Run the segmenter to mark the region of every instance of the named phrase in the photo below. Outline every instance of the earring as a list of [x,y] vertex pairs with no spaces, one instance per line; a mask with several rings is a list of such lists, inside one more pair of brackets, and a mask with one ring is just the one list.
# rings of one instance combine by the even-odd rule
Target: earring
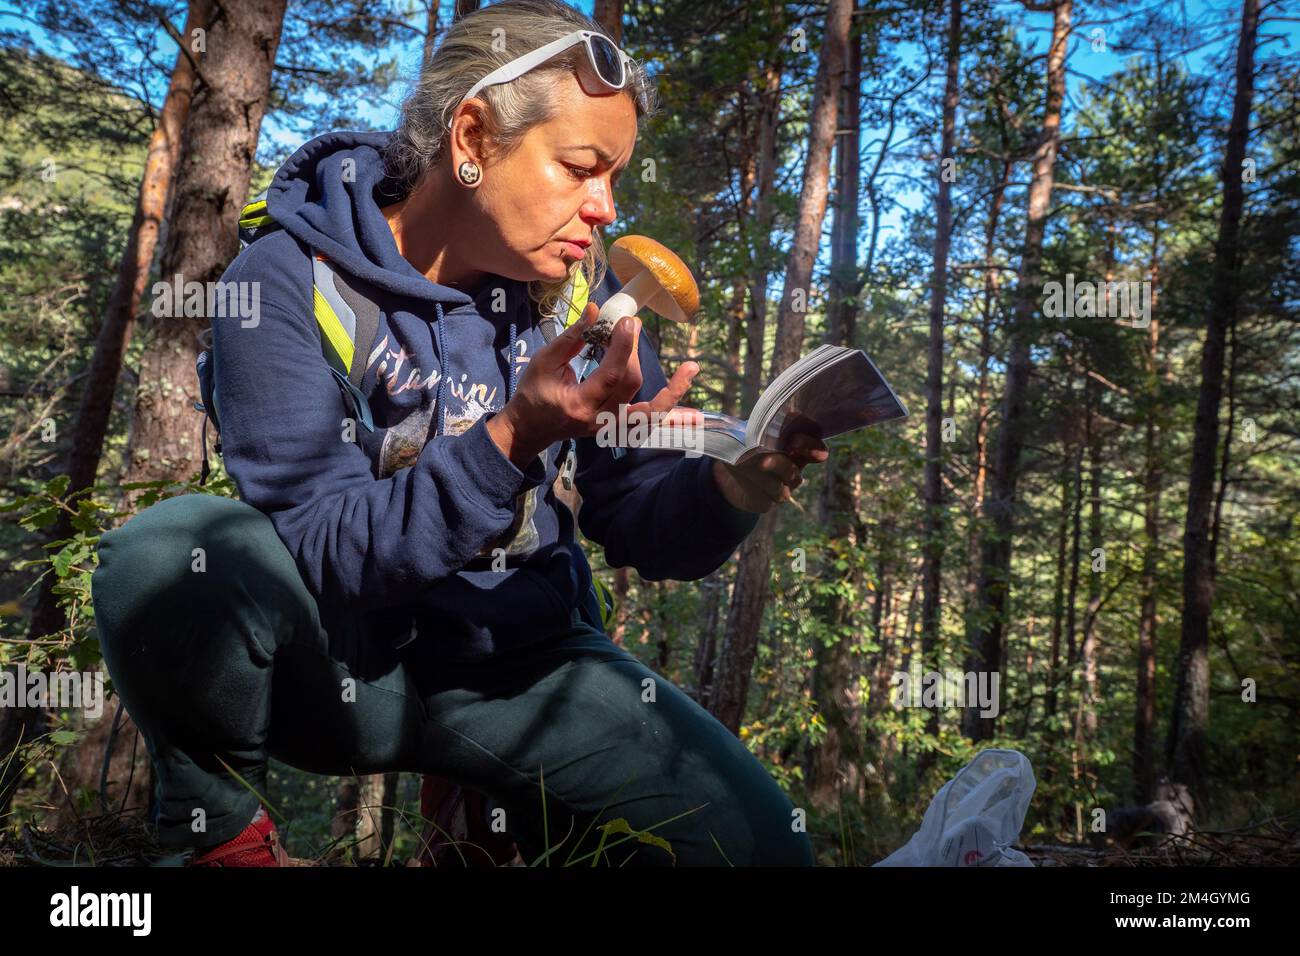
[[467,160],[461,163],[458,169],[457,174],[460,182],[467,186],[471,186],[475,184],[479,181],[481,174],[480,168],[476,163]]

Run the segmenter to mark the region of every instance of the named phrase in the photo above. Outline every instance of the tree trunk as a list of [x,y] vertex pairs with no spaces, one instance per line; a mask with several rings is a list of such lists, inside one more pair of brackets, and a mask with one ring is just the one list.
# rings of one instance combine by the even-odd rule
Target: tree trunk
[[426,68],[436,52],[438,37],[441,31],[440,16],[441,0],[425,0],[426,6],[426,20],[422,51],[422,69]]
[[357,777],[341,777],[335,795],[335,811],[330,824],[330,835],[336,846],[335,853],[342,854],[345,846],[353,846],[357,828],[357,817],[360,800],[360,786]]
[[[1026,623],[1025,632],[1025,648],[1024,677],[1026,691],[1024,709],[1018,735],[1022,739],[1028,739],[1033,707],[1034,665],[1036,660],[1035,649],[1033,642],[1037,623],[1036,609],[1031,606]],[[1037,594],[1038,576],[1038,561],[1036,557],[1033,563],[1031,577],[1031,591]]]
[[[149,755],[142,736],[124,711],[114,733],[117,706],[106,698],[103,718],[93,721],[88,719],[73,727],[85,733],[75,746],[61,749],[57,756],[59,772],[49,788],[47,796],[48,806],[57,808],[52,817],[46,817],[41,824],[47,828],[59,828],[76,825],[80,820],[100,814],[118,813],[145,815],[150,808],[153,792]],[[103,785],[101,798],[94,803],[96,809],[88,813],[77,802],[78,794],[87,790],[101,795],[101,781]],[[107,756],[108,767],[103,766]]]
[[[1097,646],[1097,625],[1102,597],[1102,572],[1093,569],[1090,563],[1089,600],[1085,611],[1081,655],[1085,701],[1085,731],[1094,736],[1098,728],[1094,705],[1098,698]],[[1104,554],[1101,508],[1102,462],[1103,450],[1101,440],[1094,436],[1089,455],[1089,523],[1090,559],[1096,561],[1099,550]]]
[[594,0],[593,17],[608,33],[617,45],[622,45],[622,34],[623,0]]
[[989,409],[988,392],[994,303],[1000,284],[999,270],[993,264],[997,230],[1012,169],[1011,160],[1003,160],[1000,180],[991,198],[989,216],[985,226],[984,260],[985,264],[979,338],[979,360],[974,427],[973,479],[968,533],[964,615],[968,616],[975,605],[979,559],[980,523],[984,506],[988,458],[987,442]]
[[[694,660],[695,700],[706,708],[714,672],[720,611],[726,590],[727,570],[724,566],[707,576],[701,584],[700,635]],[[732,297],[727,309],[726,376],[721,387],[721,404],[723,412],[734,415],[744,415],[737,405],[741,388],[740,378],[735,371],[740,368],[740,346],[746,314],[745,303],[747,284],[742,278],[733,283]],[[756,143],[752,148],[748,148],[741,162],[741,195],[738,212],[740,232],[744,236],[752,227],[753,192],[757,181],[757,156],[759,148]],[[738,111],[743,118],[745,133],[743,141],[747,143],[756,138],[749,123],[750,112],[744,109],[743,98],[749,94],[742,90]]]
[[[939,668],[938,651],[940,629],[942,566],[946,535],[942,478],[943,464],[942,418],[944,338],[944,316],[947,287],[947,263],[952,231],[951,183],[955,166],[955,123],[959,92],[961,21],[960,0],[950,0],[947,55],[947,70],[943,108],[933,265],[929,311],[929,334],[927,370],[924,561],[922,575],[922,611],[921,615],[923,671]],[[939,729],[939,708],[932,708],[927,717],[927,733],[937,740]],[[934,763],[935,751],[928,751],[920,760],[918,774],[922,774]]]
[[670,663],[671,647],[671,630],[668,609],[669,590],[664,581],[657,581],[654,587],[654,624],[653,633],[657,634],[656,642],[657,652],[655,667],[661,674],[667,672]]
[[[1087,411],[1086,428],[1089,462],[1089,600],[1085,611],[1081,652],[1083,684],[1079,707],[1080,718],[1076,727],[1076,746],[1080,751],[1086,742],[1095,740],[1097,729],[1096,703],[1098,699],[1098,677],[1096,625],[1102,600],[1102,572],[1093,566],[1099,554],[1104,555],[1101,502],[1103,461],[1102,410],[1102,394],[1096,380],[1089,378],[1090,398]],[[1105,279],[1108,284],[1114,280],[1116,229],[1114,219],[1107,215],[1107,240],[1105,256]]]
[[[810,801],[818,808],[835,809],[852,771],[861,761],[857,730],[849,704],[854,675],[852,621],[855,609],[852,599],[837,593],[818,601],[817,615],[834,635],[829,646],[823,641],[815,641],[812,686],[813,703],[828,728],[824,740],[807,755],[807,783]],[[841,127],[836,145],[836,182],[827,342],[849,346],[855,339],[858,285],[857,250],[859,230],[857,211],[860,163],[861,36],[855,33],[849,44],[849,65],[841,91]],[[849,446],[832,450],[824,468],[818,515],[829,542],[844,541],[854,550],[863,542],[858,525],[852,478],[859,466]],[[826,582],[844,576],[827,561],[818,561],[817,574]],[[851,572],[848,578],[849,591],[857,592],[861,576]]]
[[755,262],[750,284],[750,318],[746,329],[745,362],[741,388],[741,407],[746,410],[752,409],[762,386],[762,371],[767,308],[767,292],[775,175],[779,164],[778,147],[778,127],[780,112],[782,68],[779,63],[772,63],[766,70],[764,88],[759,98],[760,127],[758,157],[758,186],[754,227],[755,245]]
[[[794,310],[796,290],[800,290],[806,303],[826,209],[831,155],[837,126],[839,91],[846,66],[846,50],[852,12],[852,0],[830,0],[809,120],[810,138],[797,217],[776,334],[776,343],[770,375],[774,377],[797,360],[804,336],[804,312]],[[743,544],[731,610],[727,622],[713,713],[728,728],[737,733],[742,719],[766,596],[770,589],[771,561],[778,506],[762,515],[756,529]]]
[[356,858],[369,860],[378,865],[383,865],[387,860],[393,840],[396,801],[399,776],[398,772],[367,774],[360,778],[360,805],[357,810],[356,823]]
[[1215,559],[1211,564],[1212,575],[1217,573],[1217,557],[1220,552],[1223,508],[1230,482],[1232,436],[1236,421],[1237,410],[1236,391],[1237,331],[1236,316],[1231,316],[1228,323],[1226,386],[1227,408],[1225,426],[1225,439],[1222,444],[1218,472],[1217,490],[1214,497],[1211,525],[1211,553]]
[[695,699],[703,707],[707,709],[714,676],[717,648],[717,634],[726,581],[721,568],[701,581],[701,636],[696,648],[694,667],[696,688]]
[[[216,282],[238,250],[237,219],[247,194],[261,121],[269,100],[271,75],[287,0],[246,0],[226,3],[207,36],[208,53],[203,65],[205,83],[196,94],[183,133],[182,154],[162,262],[163,281]],[[157,317],[150,324],[151,339],[142,360],[127,470],[127,481],[184,480],[198,470],[201,417],[192,407],[199,396],[194,364],[209,317],[175,314]]]
[[[97,340],[78,415],[71,460],[69,492],[90,486],[95,478],[122,361],[148,277],[174,179],[184,125],[188,117],[196,80],[195,64],[203,62],[203,50],[183,49],[178,53],[166,97],[149,144],[135,210],[135,217]],[[207,27],[211,12],[211,0],[191,0],[181,38],[192,46],[193,30]]]
[[880,714],[889,704],[889,689],[894,666],[894,658],[898,656],[892,620],[893,590],[894,581],[886,557],[885,543],[892,534],[892,527],[887,527],[883,522],[878,532],[880,537],[877,555],[875,599],[872,606],[872,633],[879,646],[871,688],[871,696],[867,712],[871,715]]
[[[720,404],[723,412],[743,417],[747,410],[739,408],[740,380],[737,370],[741,369],[741,342],[744,332],[748,283],[743,279],[737,279],[734,285],[732,299],[727,308],[727,325],[725,378],[722,385]],[[750,202],[747,197],[742,203],[747,212]]]
[[[69,465],[68,497],[74,496],[95,483],[123,358],[149,275],[173,180],[182,131],[189,110],[196,79],[195,63],[202,61],[203,51],[179,50],[159,116],[148,146],[133,218],[88,369],[75,422]],[[30,641],[60,632],[67,620],[52,590],[57,578],[50,573],[42,581],[27,636]],[[43,711],[16,709],[0,713],[0,762],[21,739],[28,740],[45,732]],[[193,30],[207,27],[211,10],[211,0],[190,0],[181,40],[192,45]],[[11,777],[18,767],[0,768],[0,817],[7,813],[13,789]],[[74,534],[68,512],[61,512],[48,540],[64,540]],[[132,740],[136,729],[127,715],[117,733],[120,738]],[[98,770],[93,781],[73,780],[71,785],[98,787]],[[142,767],[139,776],[148,778]]]
[[[1072,495],[1068,585],[1065,611],[1066,615],[1065,633],[1066,641],[1067,685],[1073,687],[1074,667],[1078,659],[1077,622],[1078,588],[1081,557],[1083,493],[1083,464],[1087,446],[1086,434],[1084,440],[1074,445],[1074,456],[1071,467]],[[1085,402],[1085,415],[1090,411],[1092,394],[1091,381],[1085,374],[1084,388]]]
[[1156,307],[1158,283],[1160,232],[1158,222],[1152,231],[1152,254],[1150,272],[1152,291],[1151,313],[1145,360],[1143,512],[1144,550],[1139,588],[1140,594],[1133,758],[1134,803],[1148,804],[1152,797],[1155,780],[1154,756],[1157,605],[1157,578],[1160,542],[1160,504],[1163,485],[1163,470],[1159,438],[1160,364],[1159,356],[1160,330]]
[[[1009,331],[1009,358],[994,455],[992,484],[985,508],[985,525],[981,532],[981,565],[978,583],[978,617],[970,648],[967,671],[1001,672],[1001,646],[1007,615],[1016,496],[1025,426],[1025,403],[1031,365],[1030,351],[1036,304],[1042,285],[1039,273],[1053,182],[1065,88],[1065,65],[1073,0],[1060,0],[1053,9],[1053,32],[1047,60],[1047,91],[1043,126],[1035,154],[1029,191],[1024,245],[1018,277],[1014,312]],[[995,733],[996,718],[980,716],[978,708],[963,709],[963,731],[972,741],[987,740]]]
[[1059,479],[1060,493],[1057,532],[1057,547],[1048,672],[1045,700],[1045,717],[1049,720],[1058,712],[1058,682],[1060,678],[1060,654],[1065,615],[1065,598],[1068,570],[1067,563],[1071,506],[1073,447],[1067,443],[1062,450],[1062,460]]
[[1222,173],[1224,197],[1216,244],[1205,340],[1202,355],[1201,382],[1195,422],[1184,537],[1183,608],[1177,685],[1165,756],[1172,782],[1187,784],[1199,808],[1205,806],[1205,755],[1209,697],[1208,624],[1212,612],[1215,557],[1210,531],[1220,399],[1222,394],[1226,332],[1238,309],[1238,242],[1243,205],[1242,168],[1247,145],[1253,94],[1254,60],[1258,22],[1258,0],[1243,0],[1236,64],[1236,87]]
[[[1096,739],[1097,657],[1095,625],[1102,597],[1101,574],[1094,566],[1098,549],[1103,547],[1100,503],[1102,445],[1099,433],[1100,393],[1091,377],[1087,383],[1089,400],[1086,404],[1086,441],[1089,463],[1089,556],[1084,559],[1089,565],[1089,601],[1085,610],[1080,655],[1082,682],[1076,705],[1074,728],[1073,755],[1075,794],[1081,794],[1095,789],[1093,785],[1084,783],[1085,777],[1090,777],[1087,758],[1088,745]],[[1075,840],[1082,842],[1084,831],[1084,806],[1080,798],[1075,799]]]

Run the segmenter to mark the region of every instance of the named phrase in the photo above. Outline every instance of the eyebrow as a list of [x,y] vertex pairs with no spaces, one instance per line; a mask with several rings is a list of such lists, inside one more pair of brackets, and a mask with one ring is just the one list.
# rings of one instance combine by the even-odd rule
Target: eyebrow
[[581,145],[573,145],[565,146],[564,149],[569,150],[589,150],[593,151],[601,162],[612,165],[614,160],[601,149],[597,146],[593,144],[583,144]]

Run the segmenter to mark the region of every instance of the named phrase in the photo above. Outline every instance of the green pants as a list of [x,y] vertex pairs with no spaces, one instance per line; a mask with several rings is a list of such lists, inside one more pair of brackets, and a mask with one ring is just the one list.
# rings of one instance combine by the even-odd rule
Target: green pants
[[687,695],[610,641],[579,612],[570,630],[484,661],[451,665],[430,661],[427,650],[436,635],[423,635],[397,649],[350,620],[321,622],[319,610],[268,517],[245,503],[203,494],[162,500],[103,536],[91,587],[103,656],[115,688],[148,744],[157,777],[154,818],[162,844],[203,847],[228,840],[250,823],[260,800],[239,778],[264,794],[268,756],[311,773],[342,775],[403,771],[443,776],[485,794],[505,812],[505,826],[528,863],[558,844],[551,866],[591,853],[599,838],[598,824],[618,818],[669,841],[673,853],[631,839],[609,851],[602,865],[812,865],[812,852],[788,798],[745,746]]

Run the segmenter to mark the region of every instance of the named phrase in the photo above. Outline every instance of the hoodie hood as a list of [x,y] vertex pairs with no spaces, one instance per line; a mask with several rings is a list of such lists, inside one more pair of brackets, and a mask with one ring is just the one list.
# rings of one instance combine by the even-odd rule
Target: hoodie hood
[[[389,292],[444,306],[448,311],[475,303],[468,293],[432,282],[413,267],[400,253],[381,207],[400,201],[406,194],[397,180],[386,174],[382,154],[393,133],[341,131],[324,134],[303,145],[280,167],[267,191],[267,212],[286,232],[320,252],[349,273]],[[495,287],[505,287],[511,297],[528,294],[525,282],[502,278],[497,282],[487,282],[480,298],[490,294]]]
[[[492,275],[474,295],[433,282],[416,270],[400,253],[381,207],[401,200],[405,194],[397,180],[386,174],[383,152],[393,133],[344,131],[321,135],[299,148],[278,170],[267,192],[267,212],[287,233],[323,255],[342,270],[385,292],[414,301],[415,311],[424,314],[432,326],[436,360],[440,371],[435,434],[442,433],[446,372],[460,343],[453,324],[442,320],[447,316],[462,315],[465,320],[482,321],[509,333],[508,356],[516,355],[517,336],[535,323],[527,283]],[[500,288],[506,291],[505,308],[492,301]],[[516,378],[508,377],[506,400],[512,394]],[[432,303],[434,310],[417,308]]]

